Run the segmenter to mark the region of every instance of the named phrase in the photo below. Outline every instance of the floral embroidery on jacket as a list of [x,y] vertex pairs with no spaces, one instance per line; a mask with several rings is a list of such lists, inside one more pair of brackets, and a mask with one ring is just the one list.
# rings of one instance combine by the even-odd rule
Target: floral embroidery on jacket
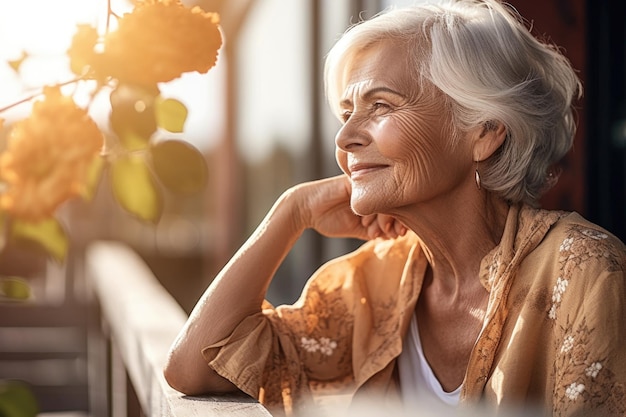
[[318,351],[324,355],[329,356],[333,354],[333,352],[337,347],[337,342],[326,337],[320,337],[319,341],[313,338],[301,337],[301,345],[306,351],[310,353],[314,353]]
[[584,318],[578,327],[574,328],[569,325],[561,331],[566,335],[559,348],[554,366],[555,378],[555,393],[554,416],[569,415],[568,411],[580,401],[587,403],[586,409],[594,409],[608,402],[608,409],[619,410],[619,413],[607,415],[622,415],[626,410],[624,402],[624,386],[616,381],[614,373],[602,365],[607,359],[595,357],[589,349],[590,342],[593,338],[594,329],[589,328]]
[[556,319],[556,311],[558,306],[561,302],[562,297],[569,283],[568,279],[563,279],[562,277],[558,277],[557,282],[554,287],[553,291],[552,300],[552,305],[550,309],[548,314],[550,319]]
[[312,338],[302,337],[301,340],[301,347],[306,351],[310,353],[313,353],[318,351],[320,347],[319,343],[316,339]]
[[572,226],[569,236],[564,239],[559,248],[559,262],[561,265],[561,276],[559,276],[553,289],[552,304],[548,314],[549,318],[555,320],[557,316],[557,310],[562,301],[563,296],[568,286],[570,277],[574,269],[581,268],[583,264],[591,259],[602,259],[609,262],[608,270],[617,270],[621,267],[615,263],[614,259],[619,259],[620,255],[616,253],[611,253],[612,246],[603,244],[589,244],[588,239],[596,241],[602,241],[609,237],[607,234],[600,231],[579,226]]
[[[555,386],[553,410],[555,416],[565,416],[578,409],[593,410],[600,408],[610,413],[601,415],[626,415],[626,399],[624,385],[615,378],[615,374],[605,365],[608,357],[599,357],[593,349],[597,347],[593,342],[598,336],[594,333],[596,329],[588,324],[587,315],[570,317],[569,314],[561,319],[566,322],[557,326],[557,331],[563,336],[557,337],[556,356],[554,364]],[[552,305],[548,313],[549,319],[557,321],[557,311],[565,300],[567,287],[571,286],[571,278],[596,278],[585,273],[576,275],[576,270],[585,270],[587,264],[602,265],[604,270],[609,272],[623,270],[625,261],[622,253],[618,252],[620,246],[605,242],[610,237],[606,233],[578,225],[573,225],[559,248],[560,277],[558,276],[553,290]],[[577,307],[581,314],[588,314],[584,307]],[[570,303],[575,302],[584,303],[583,298],[578,301],[571,299]],[[588,285],[595,284],[591,280]]]

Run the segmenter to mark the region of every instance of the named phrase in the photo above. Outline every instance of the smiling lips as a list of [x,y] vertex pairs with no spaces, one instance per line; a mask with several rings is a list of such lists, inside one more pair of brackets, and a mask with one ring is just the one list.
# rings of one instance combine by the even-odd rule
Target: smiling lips
[[387,167],[387,165],[379,164],[371,164],[361,163],[359,164],[355,164],[349,167],[350,175],[352,180],[357,179],[362,176],[367,174]]

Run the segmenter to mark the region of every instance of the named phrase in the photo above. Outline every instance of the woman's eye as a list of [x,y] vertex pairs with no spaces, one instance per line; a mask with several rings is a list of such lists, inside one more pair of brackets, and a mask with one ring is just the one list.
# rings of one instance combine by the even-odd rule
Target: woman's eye
[[379,111],[385,111],[390,110],[391,107],[386,103],[382,102],[375,102],[373,105],[374,110],[378,112]]
[[351,111],[345,110],[341,113],[341,119],[344,123],[347,122],[350,117],[352,113]]

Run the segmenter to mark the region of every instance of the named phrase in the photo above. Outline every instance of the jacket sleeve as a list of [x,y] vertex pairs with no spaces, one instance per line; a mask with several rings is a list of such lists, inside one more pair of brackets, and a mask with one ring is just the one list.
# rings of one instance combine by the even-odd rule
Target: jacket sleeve
[[202,354],[209,365],[219,374],[232,382],[243,391],[274,410],[296,408],[312,403],[311,383],[349,385],[349,380],[352,376],[352,338],[353,320],[351,303],[354,296],[351,291],[350,272],[354,267],[349,256],[332,261],[325,265],[308,281],[299,300],[294,305],[274,307],[265,301],[262,311],[243,320],[226,339],[203,349]]

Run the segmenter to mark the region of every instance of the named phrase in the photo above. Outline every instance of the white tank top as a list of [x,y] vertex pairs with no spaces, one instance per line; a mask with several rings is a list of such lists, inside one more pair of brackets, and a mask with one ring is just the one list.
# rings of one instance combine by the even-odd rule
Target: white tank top
[[460,386],[452,392],[445,392],[424,356],[418,329],[416,315],[414,314],[411,320],[407,334],[403,344],[403,349],[398,359],[398,368],[399,372],[401,395],[406,408],[413,409],[424,409],[425,404],[429,406],[457,406],[459,402],[461,388]]

